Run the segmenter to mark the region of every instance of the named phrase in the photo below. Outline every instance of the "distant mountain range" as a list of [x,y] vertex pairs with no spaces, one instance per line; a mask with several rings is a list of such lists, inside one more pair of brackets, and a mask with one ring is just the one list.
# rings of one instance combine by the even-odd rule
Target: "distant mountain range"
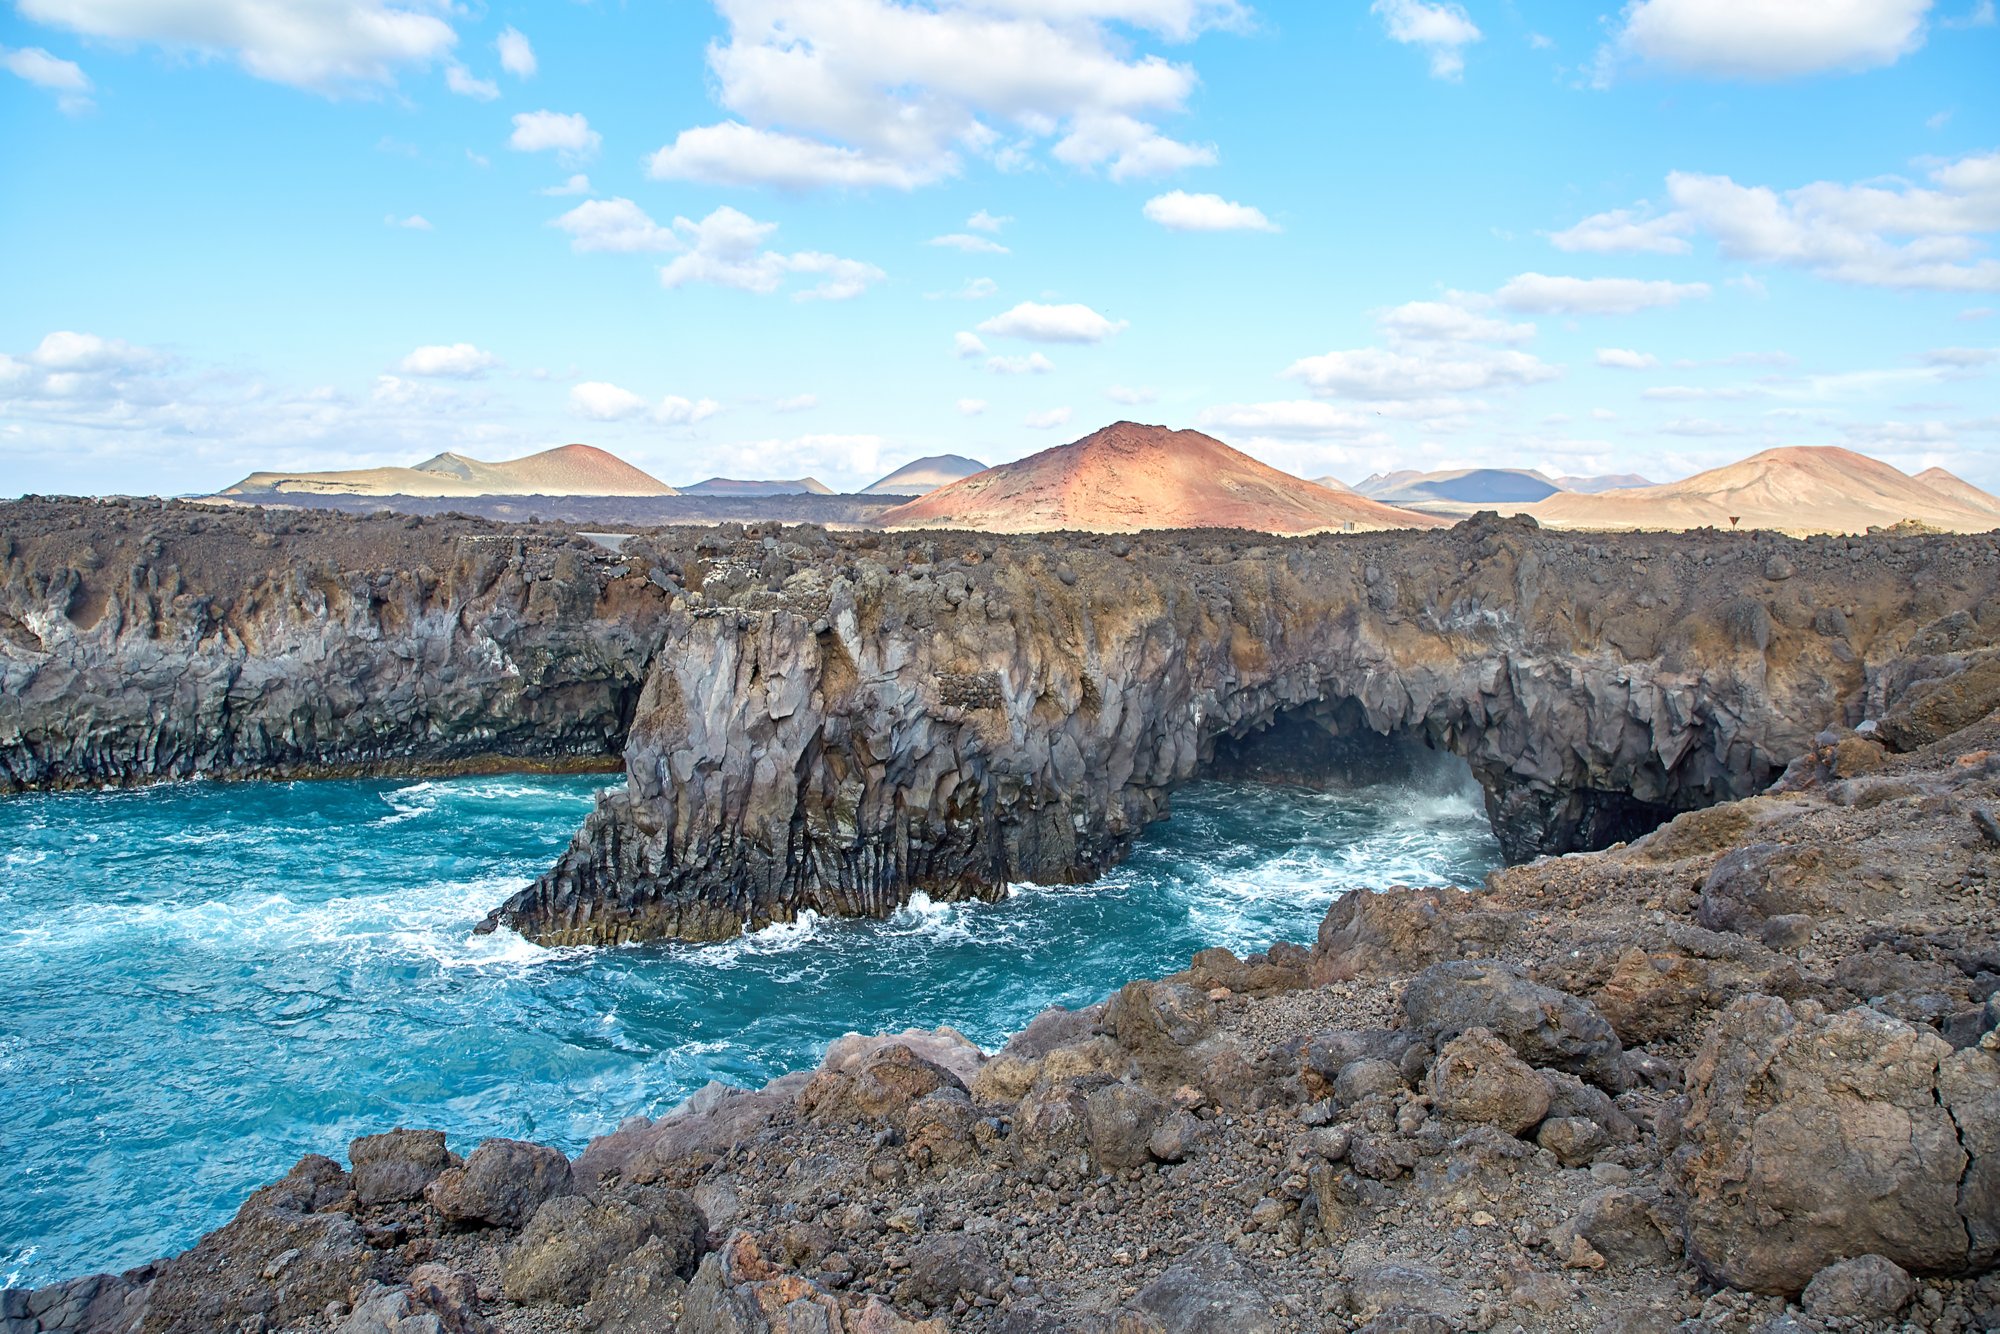
[[862,490],[861,495],[924,495],[940,487],[985,470],[987,465],[968,457],[952,454],[944,454],[919,458],[899,468]]
[[1623,488],[1652,485],[1647,479],[1631,474],[1613,476],[1552,478],[1535,469],[1478,468],[1431,472],[1405,471],[1373,474],[1354,486],[1355,492],[1390,504],[1422,506],[1428,504],[1466,505],[1531,504],[1565,491],[1599,493]]
[[229,498],[288,497],[326,495],[438,497],[496,495],[673,496],[675,489],[609,453],[589,445],[573,443],[510,461],[490,463],[447,451],[414,466],[316,472],[256,472],[218,494]]
[[1939,468],[1914,478],[1879,460],[1839,447],[1781,447],[1672,483],[1593,494],[1565,492],[1541,501],[1526,510],[1540,521],[1557,526],[1614,529],[1762,528],[1793,532],[1857,532],[1909,521],[1949,531],[1986,531],[2000,526],[2000,501]]
[[963,478],[880,516],[883,526],[968,528],[1004,532],[1075,530],[1121,532],[1160,528],[1245,528],[1279,533],[1443,527],[1447,521],[1342,492],[1279,471],[1200,432],[1120,421],[1073,442]]
[[813,477],[781,480],[711,478],[699,483],[679,488],[681,494],[699,496],[718,496],[741,497],[804,494],[827,495],[835,494],[831,488]]
[[1612,529],[1766,528],[1794,532],[1855,532],[1907,522],[1956,532],[2000,528],[2000,499],[1937,467],[1911,476],[1870,457],[1834,447],[1784,447],[1671,483],[1654,484],[1639,476],[1552,477],[1533,469],[1486,468],[1375,473],[1351,489],[1332,476],[1311,481],[1286,474],[1199,432],[1120,422],[1072,442],[993,469],[958,454],[915,459],[852,496],[836,496],[818,479],[710,479],[679,491],[600,448],[574,443],[501,463],[445,452],[414,466],[314,472],[257,471],[215,497],[241,503],[366,505],[399,496],[435,509],[439,502],[482,499],[490,507],[522,504],[508,497],[566,498],[612,520],[606,505],[633,510],[629,522],[712,522],[726,517],[1032,532],[1065,529],[1120,531],[1173,527],[1235,527],[1284,533],[1440,526],[1485,508],[1530,515],[1548,527]]

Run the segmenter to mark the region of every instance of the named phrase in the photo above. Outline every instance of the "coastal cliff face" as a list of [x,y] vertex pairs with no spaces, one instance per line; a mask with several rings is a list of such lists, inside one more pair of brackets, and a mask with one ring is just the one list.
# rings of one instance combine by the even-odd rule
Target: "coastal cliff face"
[[7,505],[0,535],[0,792],[191,778],[446,771],[510,764],[562,767],[604,764],[616,757],[645,671],[664,630],[667,594],[605,549],[563,530],[458,519],[220,510],[172,503],[26,500]]
[[1900,698],[1933,690],[2000,635],[2000,542],[1991,536],[1782,539],[1764,534],[1578,536],[1483,516],[1449,531],[1275,539],[1219,531],[1117,536],[847,533],[730,524],[596,541],[563,526],[385,514],[366,518],[141,502],[23,501],[7,505],[0,543],[0,791],[177,779],[600,765],[623,753],[628,783],[605,797],[556,867],[488,919],[546,944],[720,938],[802,912],[881,916],[920,889],[940,898],[998,895],[1009,882],[1083,882],[1114,865],[1182,783],[1212,772],[1321,783],[1347,758],[1425,747],[1464,758],[1510,861],[1634,838],[1676,813],[1760,792],[1822,727],[1887,716]]
[[1449,532],[1260,541],[1242,534],[1011,538],[963,534],[721,542],[685,572],[627,739],[627,788],[606,795],[558,866],[488,919],[548,944],[719,938],[804,912],[883,915],[920,888],[935,897],[995,896],[1009,883],[1086,881],[1115,863],[1179,785],[1225,760],[1313,754],[1312,737],[1414,739],[1467,760],[1510,860],[1602,846],[1641,834],[1675,813],[1761,791],[1820,729],[1878,714],[1913,676],[1908,663],[1992,639],[1998,565],[1994,538],[1783,539],[1760,534],[1587,537],[1484,516]]

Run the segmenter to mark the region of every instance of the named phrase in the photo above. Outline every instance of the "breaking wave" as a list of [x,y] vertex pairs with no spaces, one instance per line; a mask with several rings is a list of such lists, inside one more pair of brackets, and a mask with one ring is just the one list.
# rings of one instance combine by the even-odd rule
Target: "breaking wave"
[[543,950],[508,931],[473,935],[483,915],[555,859],[604,783],[601,776],[504,777],[417,782],[189,783],[138,792],[14,797],[0,840],[0,989],[11,1001],[0,1043],[0,1145],[19,1187],[0,1194],[0,1275],[26,1284],[130,1265],[184,1248],[306,1151],[343,1155],[348,1138],[396,1124],[441,1126],[461,1151],[489,1134],[535,1137],[573,1150],[632,1114],[660,1115],[711,1080],[752,1084],[807,1065],[839,1034],[949,1023],[990,1048],[1050,1003],[1091,1003],[1125,979],[1172,971],[1210,943],[1250,952],[1278,939],[1309,940],[1327,905],[1346,891],[1398,883],[1475,885],[1500,856],[1473,797],[1412,791],[1319,792],[1196,785],[1176,794],[1173,819],[1148,831],[1128,861],[1092,886],[1013,886],[1000,902],[937,901],[920,892],[882,921],[840,921],[809,914],[718,945]]

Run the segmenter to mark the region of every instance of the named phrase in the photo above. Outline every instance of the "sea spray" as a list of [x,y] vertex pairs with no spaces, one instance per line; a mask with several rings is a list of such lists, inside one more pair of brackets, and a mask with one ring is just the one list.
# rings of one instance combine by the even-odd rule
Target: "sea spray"
[[30,1283],[136,1263],[183,1248],[307,1151],[343,1156],[348,1138],[399,1124],[444,1127],[460,1151],[494,1133],[535,1138],[574,1149],[633,1114],[662,1114],[712,1079],[750,1085],[811,1064],[837,1035],[948,1023],[991,1047],[1050,1003],[1088,1004],[1128,978],[1169,973],[1211,943],[1247,952],[1279,938],[1307,940],[1338,893],[1392,883],[1476,884],[1499,855],[1473,798],[1379,789],[1342,793],[1200,784],[1176,794],[1174,819],[1148,830],[1129,860],[1093,886],[1018,887],[1000,903],[939,903],[917,894],[884,921],[796,919],[720,945],[543,950],[506,931],[475,938],[470,929],[492,905],[550,864],[588,809],[603,777],[504,777],[425,782],[191,783],[140,792],[13,797],[0,830],[0,983],[11,1004],[0,1034],[0,1150],[15,1167],[15,1188],[0,1194],[0,1272]]

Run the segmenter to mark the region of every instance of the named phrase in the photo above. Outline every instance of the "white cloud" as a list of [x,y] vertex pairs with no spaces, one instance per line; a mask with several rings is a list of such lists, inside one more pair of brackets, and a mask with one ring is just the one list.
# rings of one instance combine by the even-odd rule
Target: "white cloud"
[[1157,390],[1149,387],[1131,387],[1120,385],[1112,385],[1105,390],[1105,397],[1114,402],[1129,406],[1141,406],[1151,404],[1157,401],[1159,395]]
[[1426,3],[1422,0],[1373,0],[1370,11],[1382,18],[1389,37],[1396,42],[1421,46],[1429,53],[1433,77],[1455,81],[1463,77],[1463,48],[1482,39],[1483,35],[1462,6],[1454,3]]
[[985,237],[962,233],[953,233],[931,238],[926,244],[931,246],[956,249],[968,253],[984,253],[1005,255],[1011,253],[1007,247]]
[[983,300],[992,296],[998,291],[998,285],[991,278],[977,277],[966,281],[960,289],[954,292],[926,293],[927,299]]
[[585,201],[548,224],[570,234],[572,250],[578,253],[595,252],[628,253],[681,251],[686,247],[672,229],[658,224],[633,201],[619,197],[610,199]]
[[704,398],[695,400],[670,395],[663,398],[651,411],[651,420],[664,425],[693,425],[721,411],[721,405],[713,399]]
[[1024,302],[999,315],[980,323],[977,327],[983,333],[1047,342],[1080,343],[1100,343],[1128,327],[1127,321],[1112,321],[1088,306],[1080,304],[1055,305],[1032,302]]
[[1674,213],[1651,218],[1635,210],[1618,209],[1590,216],[1563,231],[1550,234],[1549,239],[1556,248],[1566,251],[1600,253],[1641,252],[1684,255],[1692,250],[1684,235],[1693,228],[1693,220],[1686,215]]
[[1067,425],[1072,418],[1072,410],[1065,406],[1040,412],[1030,413],[1024,419],[1024,425],[1032,429],[1056,429]]
[[1076,117],[1069,131],[1051,149],[1052,157],[1079,170],[1104,166],[1110,179],[1117,182],[1171,173],[1192,167],[1212,165],[1219,159],[1215,147],[1183,143],[1160,134],[1151,124],[1122,113],[1089,112]]
[[542,188],[539,193],[545,196],[561,197],[565,196],[586,195],[592,193],[592,186],[588,176],[580,173],[570,175],[563,184]]
[[817,407],[819,402],[816,394],[803,393],[779,398],[772,403],[771,410],[778,413],[794,413],[808,411]]
[[857,488],[889,471],[883,462],[884,455],[895,449],[907,458],[907,446],[882,435],[815,433],[786,438],[735,442],[705,451],[706,467],[716,475],[735,476],[809,475],[838,486],[846,482]]
[[954,336],[954,354],[962,359],[985,355],[988,349],[984,342],[971,332],[959,331]]
[[1597,364],[1604,367],[1631,370],[1647,370],[1657,368],[1660,364],[1658,357],[1654,354],[1619,348],[1598,348],[1595,357]]
[[1441,350],[1421,349],[1395,350],[1368,348],[1332,352],[1295,361],[1282,375],[1306,383],[1316,392],[1329,397],[1425,402],[1446,395],[1537,383],[1557,378],[1561,372],[1530,353],[1465,346]]
[[1992,317],[1997,312],[1991,307],[1969,307],[1958,313],[1955,319],[1961,322],[1973,322]]
[[406,374],[428,377],[457,378],[477,378],[501,363],[494,354],[468,343],[419,346],[404,357],[399,364],[399,369]]
[[588,381],[572,386],[569,395],[570,406],[576,415],[590,420],[603,421],[627,420],[647,411],[647,399],[609,382]]
[[1755,387],[1735,386],[1709,387],[1681,385],[1652,386],[1642,391],[1641,396],[1645,400],[1671,402],[1710,401],[1738,401],[1765,396],[1766,391]]
[[1617,31],[1597,56],[1597,82],[1607,83],[1620,60],[1636,59],[1711,78],[1771,80],[1838,70],[1855,70],[1889,65],[1923,45],[1925,17],[1933,0],[1633,0],[1625,6]]
[[1197,424],[1206,429],[1290,439],[1315,439],[1336,436],[1351,436],[1373,431],[1377,424],[1372,414],[1367,416],[1317,400],[1290,400],[1253,403],[1222,404],[1206,409],[1198,415]]
[[867,287],[886,278],[884,271],[874,265],[821,252],[784,253],[761,249],[764,241],[777,229],[777,224],[759,222],[732,208],[723,205],[698,222],[676,217],[673,227],[687,250],[660,270],[661,281],[668,289],[701,282],[763,294],[775,293],[792,274],[818,276],[818,283],[793,293],[796,300],[842,300],[861,295]]
[[885,186],[908,190],[935,180],[952,170],[951,162],[940,160],[914,165],[850,148],[732,122],[680,131],[673,144],[658,149],[648,160],[648,174],[655,179],[681,179],[716,185],[741,186],[770,185],[788,189]]
[[1035,352],[1022,356],[994,356],[989,358],[985,364],[988,371],[995,374],[1014,375],[1052,373],[1055,369],[1054,365],[1043,353]]
[[1701,418],[1676,418],[1661,424],[1657,429],[1663,433],[1698,438],[1733,436],[1743,434],[1745,428],[1738,425]]
[[1522,312],[1556,314],[1623,314],[1651,308],[1676,305],[1683,300],[1708,296],[1712,289],[1705,283],[1680,284],[1671,282],[1616,278],[1586,279],[1528,272],[1515,277],[1502,286],[1495,296],[1504,307]]
[[[1712,236],[1724,258],[1796,265],[1828,279],[1857,285],[1955,291],[2000,290],[2000,262],[1982,254],[1978,237],[2000,230],[2000,151],[1926,163],[1927,186],[1891,177],[1855,185],[1822,181],[1781,192],[1768,187],[1740,185],[1729,177],[1674,171],[1665,181],[1672,211],[1650,220],[1644,230],[1608,225],[1621,214],[1600,214],[1551,239],[1590,237],[1594,243],[1567,248],[1614,250],[1661,250],[1658,239],[1702,232]],[[1751,275],[1729,280],[1762,295],[1762,285]]]
[[1537,328],[1531,323],[1513,323],[1476,314],[1466,304],[1490,304],[1490,300],[1458,292],[1451,301],[1422,301],[1406,303],[1378,313],[1378,321],[1391,337],[1407,341],[1507,343],[1521,343],[1533,338]]
[[1941,20],[1941,26],[1950,29],[1965,29],[1994,26],[2000,22],[2000,12],[1996,12],[1995,0],[1977,0],[1972,8],[1963,14]]
[[568,397],[572,413],[582,418],[597,421],[624,421],[642,417],[661,425],[682,426],[695,424],[719,412],[722,405],[711,399],[692,400],[677,396],[668,396],[652,405],[643,397],[614,384],[598,381],[588,381],[573,386]]
[[492,81],[478,78],[462,65],[452,61],[446,67],[446,86],[452,93],[484,101],[491,101],[498,98],[500,91],[498,85]]
[[1158,131],[1156,118],[1181,111],[1196,81],[1192,68],[1132,47],[1141,32],[1177,41],[1244,17],[1240,4],[1197,0],[1013,0],[930,6],[887,0],[717,0],[728,32],[707,51],[717,98],[734,119],[684,130],[652,159],[654,175],[736,185],[914,187],[954,175],[968,152],[1018,166],[1033,145],[1053,139],[1056,159],[1082,169],[1102,168],[1116,180],[1214,161],[1214,149],[1177,142]]
[[533,77],[538,71],[538,62],[528,38],[510,25],[502,31],[495,43],[503,69],[518,78],[525,79]]
[[59,109],[66,114],[77,115],[92,109],[92,83],[80,66],[73,62],[59,58],[39,47],[12,49],[0,46],[0,67],[31,84],[55,94]]
[[384,217],[384,225],[395,228],[428,232],[434,230],[433,224],[419,213],[401,217],[391,214]]
[[1927,365],[1959,369],[1968,369],[1989,365],[2000,359],[2000,351],[1993,348],[1967,347],[1946,347],[1929,350],[1922,358]]
[[392,84],[399,65],[427,66],[444,57],[456,42],[456,32],[427,5],[392,4],[381,0],[76,0],[18,0],[17,9],[27,19],[118,42],[143,42],[178,51],[231,55],[253,77],[332,95],[358,86]]
[[514,128],[508,142],[510,149],[523,152],[556,151],[566,159],[579,160],[593,156],[601,146],[601,135],[590,128],[586,117],[580,113],[558,113],[546,110],[515,114],[512,119]]
[[996,216],[983,209],[976,212],[967,219],[966,226],[974,230],[998,233],[1008,223],[1014,220],[1011,216]]
[[[1766,187],[1743,187],[1727,177],[1675,172],[1668,177],[1668,196],[1716,239],[1720,252],[1728,258],[1797,264],[1830,279],[1862,285],[1968,291],[2000,289],[2000,261],[1979,255],[1974,236],[2000,229],[2000,151],[1937,165],[1928,172],[1935,189],[1900,182],[1849,186],[1823,181],[1780,194]],[[1899,244],[1890,237],[1911,238]]]
[[143,370],[160,364],[164,359],[151,349],[119,339],[72,331],[56,331],[47,334],[24,360],[45,371],[60,373],[87,373]]
[[1249,230],[1271,232],[1280,230],[1262,211],[1254,207],[1226,200],[1215,194],[1192,194],[1177,190],[1148,199],[1142,210],[1147,218],[1172,230],[1191,231]]
[[974,398],[959,398],[956,403],[957,412],[965,416],[975,416],[983,414],[989,406],[986,400]]

